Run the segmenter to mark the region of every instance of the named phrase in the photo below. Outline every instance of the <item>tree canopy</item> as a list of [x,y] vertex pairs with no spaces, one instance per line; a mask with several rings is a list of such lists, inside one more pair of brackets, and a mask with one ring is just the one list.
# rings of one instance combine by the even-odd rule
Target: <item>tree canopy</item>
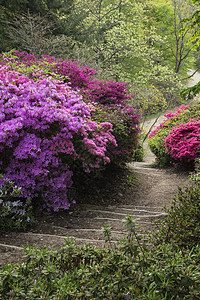
[[189,2],[181,0],[147,0],[143,1],[129,0],[87,0],[32,0],[10,0],[6,1],[0,0],[0,29],[1,51],[14,47],[20,50],[24,50],[37,55],[49,53],[56,56],[76,60],[84,64],[89,64],[93,67],[98,67],[100,78],[111,77],[117,80],[128,81],[137,86],[141,87],[155,85],[164,95],[177,94],[184,86],[182,79],[186,76],[188,69],[192,68],[197,46],[199,45],[198,38],[199,31],[198,24],[200,18],[197,5],[200,1],[194,0]]

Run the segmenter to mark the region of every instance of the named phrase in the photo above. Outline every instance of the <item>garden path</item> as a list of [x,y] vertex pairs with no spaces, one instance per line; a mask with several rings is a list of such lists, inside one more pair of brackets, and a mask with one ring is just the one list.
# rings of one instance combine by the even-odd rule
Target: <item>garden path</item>
[[[188,174],[181,172],[176,172],[171,169],[162,169],[154,168],[152,164],[155,158],[147,146],[147,141],[144,145],[146,152],[143,162],[131,162],[128,166],[129,177],[132,183],[128,188],[119,187],[116,192],[115,187],[104,195],[97,189],[93,202],[89,201],[87,193],[78,196],[82,198],[79,204],[73,209],[69,211],[55,214],[47,214],[41,217],[34,228],[30,232],[22,233],[12,233],[0,234],[0,265],[11,262],[22,261],[23,257],[22,245],[28,245],[49,246],[58,248],[64,246],[65,242],[66,236],[74,236],[79,244],[90,243],[99,247],[104,246],[102,231],[102,227],[106,224],[112,228],[113,243],[124,235],[122,227],[122,220],[128,215],[132,215],[137,219],[136,223],[145,237],[150,230],[157,230],[153,221],[165,215],[163,208],[164,206],[169,207],[170,203],[177,191],[178,186],[184,186],[188,184]],[[153,119],[144,123],[145,130],[149,129],[155,120]],[[162,116],[158,121],[156,125],[164,118]],[[103,202],[102,197],[106,198]]]

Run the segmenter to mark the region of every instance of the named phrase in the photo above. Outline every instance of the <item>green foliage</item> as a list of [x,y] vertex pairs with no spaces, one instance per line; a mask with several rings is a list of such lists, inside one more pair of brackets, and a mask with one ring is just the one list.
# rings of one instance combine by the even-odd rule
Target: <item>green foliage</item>
[[155,27],[157,28],[158,32],[163,38],[163,43],[159,45],[163,50],[164,57],[175,71],[177,73],[181,73],[186,76],[188,68],[191,68],[193,59],[192,46],[188,44],[188,40],[192,34],[192,30],[188,30],[185,32],[182,30],[185,25],[182,21],[186,18],[191,17],[195,9],[192,4],[188,1],[176,0],[169,0],[165,1],[161,0],[151,1],[151,15],[155,23]]
[[200,82],[197,83],[197,84],[193,86],[182,90],[180,94],[183,99],[190,100],[192,99],[200,93]]
[[164,140],[165,136],[167,136],[171,129],[172,128],[166,125],[166,127],[164,127],[158,131],[158,132],[155,136],[150,138],[148,143],[151,150],[155,155],[156,157],[157,163],[162,167],[170,164],[171,158],[167,153],[167,151],[164,144]]
[[29,199],[24,199],[20,198],[21,193],[21,189],[15,185],[12,181],[10,181],[7,179],[4,183],[0,185],[0,229],[7,230],[24,230],[31,226],[33,224],[34,220],[33,216],[31,200]]
[[[3,44],[6,42],[9,46],[28,51],[37,55],[50,53],[52,55],[80,61],[81,63],[88,64],[101,70],[98,75],[102,78],[106,78],[111,77],[117,80],[127,81],[144,87],[153,85],[159,89],[164,95],[166,99],[170,98],[174,95],[178,95],[181,89],[185,88],[181,81],[181,76],[177,75],[175,71],[175,58],[172,62],[172,57],[170,48],[173,34],[173,24],[165,24],[164,29],[170,28],[168,40],[164,37],[163,33],[159,31],[160,24],[164,19],[162,17],[164,13],[160,14],[163,6],[166,7],[163,3],[157,3],[157,0],[151,1],[140,1],[122,0],[108,1],[104,0],[92,1],[81,0],[67,1],[55,0],[51,2],[47,1],[21,1],[14,5],[14,1],[8,1],[8,4],[3,3],[0,12],[0,22],[2,13],[2,24],[7,19],[10,25],[2,26],[2,41],[1,46],[3,51],[7,47]],[[185,58],[178,67],[188,66]],[[27,7],[31,13],[27,14]],[[170,4],[171,13],[173,12]]]
[[41,16],[40,14],[32,15],[29,11],[25,13],[16,14],[13,18],[8,25],[7,34],[14,45],[18,50],[26,51],[37,56],[40,56],[44,54],[53,55],[57,57],[69,55],[69,52],[72,51],[72,47],[74,47],[74,42],[71,38],[66,35],[62,34],[54,34],[55,28],[55,21],[51,20],[50,15]]
[[[28,38],[28,32],[29,34],[29,42],[33,43],[37,35],[43,38],[41,40],[37,37],[38,45],[45,44],[45,40],[53,47],[60,42],[67,44],[67,31],[65,29],[66,25],[65,24],[71,11],[73,4],[73,0],[67,0],[67,2],[62,0],[19,0],[15,1],[11,0],[6,1],[0,0],[0,39],[1,43],[0,47],[0,51],[5,51],[11,48],[18,47],[19,49],[23,46],[20,43],[24,44]],[[16,35],[9,36],[9,31],[10,25],[15,23]],[[28,15],[32,18],[32,21],[28,23],[26,19]],[[52,32],[51,38],[47,39],[46,35],[50,34]],[[57,35],[61,35],[56,44]],[[65,38],[62,36],[65,32],[66,36]],[[50,45],[46,45],[47,50]],[[29,29],[32,25],[32,31]],[[21,24],[19,20],[21,16]],[[39,35],[39,30],[41,31]],[[68,44],[70,44],[69,40]]]
[[148,115],[156,114],[157,113],[166,109],[167,105],[167,102],[163,95],[161,91],[160,91],[153,85],[148,87],[135,87],[134,93],[135,93],[133,100],[133,102],[135,106],[140,113],[141,116],[144,117]]
[[192,174],[190,178],[192,182],[190,186],[183,188],[179,188],[178,195],[174,199],[170,208],[165,210],[168,214],[168,216],[160,221],[157,221],[158,226],[159,230],[155,236],[155,242],[159,244],[163,242],[173,244],[182,248],[191,248],[195,246],[200,244],[200,218],[199,214],[200,208],[200,159],[198,159],[196,163],[196,171]]
[[[38,247],[30,247],[24,248],[25,254],[25,262],[21,264],[11,265],[4,265],[0,273],[0,295],[1,299],[150,299],[198,299],[200,295],[199,278],[200,266],[199,268],[200,248],[196,247],[191,251],[187,251],[176,250],[172,246],[164,245],[148,249],[145,246],[141,236],[136,232],[134,219],[129,215],[124,221],[128,232],[124,239],[108,248],[98,249],[90,245],[78,246],[74,240],[67,239],[65,248],[53,250],[49,247],[40,248]],[[104,235],[107,243],[111,243],[111,234],[109,226],[104,228]]]
[[144,158],[145,152],[144,150],[142,141],[140,140],[138,144],[136,149],[133,150],[133,161],[142,162]]

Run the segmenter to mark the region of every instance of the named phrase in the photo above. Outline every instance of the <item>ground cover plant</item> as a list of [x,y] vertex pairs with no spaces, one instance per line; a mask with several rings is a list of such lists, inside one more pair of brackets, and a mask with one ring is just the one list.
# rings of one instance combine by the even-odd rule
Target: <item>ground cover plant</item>
[[187,168],[194,167],[195,159],[199,157],[200,149],[200,121],[199,117],[200,113],[200,102],[190,106],[189,105],[185,106],[183,105],[179,108],[177,108],[173,111],[168,112],[165,114],[166,120],[158,126],[155,130],[150,133],[149,138],[149,145],[152,152],[156,155],[158,162],[161,166],[172,164],[175,166],[189,167]]
[[[48,56],[43,57],[39,60],[32,55],[15,51],[1,56],[0,69],[0,103],[1,107],[0,144],[1,159],[0,164],[0,170],[3,175],[2,184],[8,178],[21,188],[23,199],[41,199],[44,208],[57,211],[61,208],[66,209],[70,208],[70,202],[67,196],[67,191],[72,185],[73,172],[79,171],[88,173],[92,171],[96,173],[108,163],[115,159],[115,163],[122,164],[129,160],[137,144],[138,124],[138,115],[135,110],[126,103],[126,99],[130,97],[125,84],[111,81],[102,83],[90,77],[96,72],[88,67],[79,66],[76,62],[57,60]],[[96,99],[92,92],[91,86],[99,91]],[[102,116],[96,111],[100,108],[95,107],[95,103],[101,105]],[[109,120],[107,116],[111,111],[111,106],[113,111],[113,117]],[[120,144],[120,139],[129,141]],[[120,123],[116,122],[120,117]],[[125,154],[121,158],[121,152]],[[108,114],[103,115],[108,110]]]
[[24,248],[25,256],[25,260],[23,264],[4,265],[0,272],[0,293],[1,299],[95,299],[198,299],[200,296],[199,276],[200,272],[199,266],[200,252],[198,245],[191,250],[180,251],[169,245],[163,245],[149,249],[145,245],[139,233],[136,232],[134,220],[130,215],[124,220],[125,224],[124,227],[127,231],[127,236],[116,244],[111,243],[111,232],[108,226],[104,226],[104,234],[105,240],[110,246],[103,249],[98,249],[90,245],[78,246],[74,240],[66,239],[66,246],[61,249],[52,249],[48,247],[41,248],[37,247],[28,247]]
[[31,204],[31,199],[23,199],[18,197],[21,193],[21,189],[16,186],[13,182],[7,179],[4,183],[4,185],[0,186],[0,229],[13,230],[24,230],[28,228],[32,225],[34,221],[32,203]]

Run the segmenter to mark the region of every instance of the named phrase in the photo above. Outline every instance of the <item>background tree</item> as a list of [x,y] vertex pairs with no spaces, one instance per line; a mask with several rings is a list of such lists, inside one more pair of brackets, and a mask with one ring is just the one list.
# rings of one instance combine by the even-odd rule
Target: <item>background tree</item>
[[192,46],[187,43],[192,35],[192,30],[188,29],[183,31],[184,26],[183,20],[186,18],[191,17],[195,9],[193,5],[184,0],[169,0],[167,1],[157,0],[152,1],[151,14],[154,20],[157,31],[163,38],[162,43],[158,46],[162,48],[166,59],[174,70],[176,74],[180,72],[182,73],[187,72],[188,67],[191,67],[193,58],[194,56],[192,52]]
[[[197,5],[197,9],[196,10],[191,17],[191,18],[185,20],[185,22],[191,21],[190,22],[190,24],[185,27],[185,30],[189,29],[188,28],[193,30],[193,33],[189,41],[194,49],[199,50],[200,42],[200,1],[198,0],[192,0],[193,5]],[[200,81],[195,85],[193,86],[183,90],[181,93],[181,96],[185,99],[191,99],[193,98],[200,93]],[[198,68],[198,62],[197,64],[197,70],[193,73],[197,72]]]
[[[6,3],[0,0],[0,6],[6,28],[1,36],[9,36],[9,40],[4,39],[10,47],[15,46],[19,49],[34,53],[36,55],[48,53],[65,58],[75,60],[98,68],[100,78],[107,78],[111,77],[117,80],[130,82],[134,89],[142,89],[153,85],[163,93],[171,102],[184,86],[181,80],[191,65],[192,51],[191,46],[187,45],[190,30],[182,31],[182,20],[184,14],[188,16],[186,4],[181,6],[182,0],[149,0],[142,1],[130,0],[101,0],[91,1],[81,0],[27,1],[23,0],[15,2],[10,0]],[[5,15],[9,17],[5,24]],[[2,43],[4,50],[6,45]],[[30,30],[34,31],[31,36]]]
[[9,25],[17,15],[24,14],[39,15],[42,17],[48,15],[48,20],[53,26],[51,29],[55,35],[64,33],[63,31],[64,27],[62,23],[67,17],[71,10],[73,4],[73,0],[13,0],[4,1],[6,0],[0,0],[0,46],[0,51],[5,51],[8,47],[11,48],[15,46],[15,44],[8,34],[8,27]]

